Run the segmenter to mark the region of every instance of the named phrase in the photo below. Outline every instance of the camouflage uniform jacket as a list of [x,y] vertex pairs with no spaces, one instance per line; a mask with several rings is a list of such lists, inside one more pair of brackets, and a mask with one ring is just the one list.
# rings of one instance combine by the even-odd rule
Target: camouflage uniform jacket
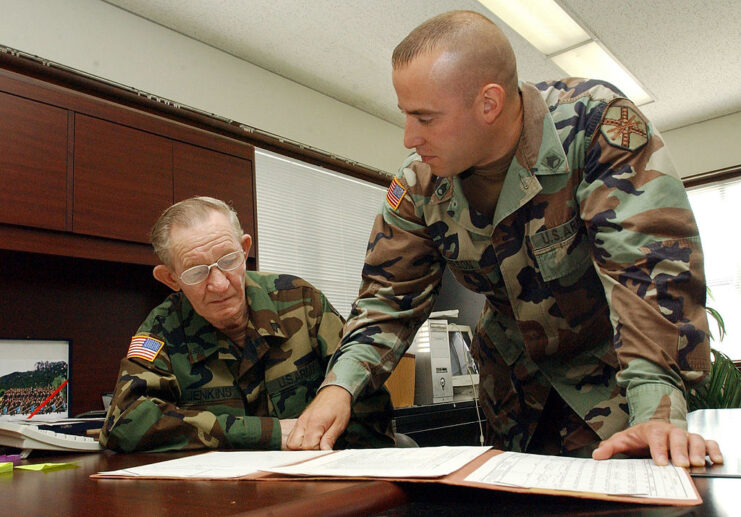
[[487,297],[471,350],[480,368],[480,397],[495,447],[525,451],[551,388],[603,439],[630,425],[656,418],[686,427],[685,383],[703,380],[709,368],[703,258],[698,232],[683,186],[675,173],[662,139],[632,103],[603,82],[568,79],[535,85],[521,83],[524,112],[524,128],[505,178],[492,220],[470,207],[463,193],[460,176],[438,178],[414,154],[405,162],[389,188],[387,199],[375,221],[366,256],[361,289],[344,331],[340,353],[334,358],[325,384],[341,385],[356,394],[364,385],[380,386],[431,310],[445,265],[464,286]]
[[[314,397],[324,376],[329,359],[339,343],[343,321],[321,292],[298,277],[247,271],[245,286],[249,315],[247,340],[243,350],[199,315],[181,292],[174,293],[152,311],[137,331],[137,335],[150,337],[165,343],[153,361],[131,356],[122,360],[117,384],[100,438],[102,445],[118,451],[151,450],[157,451],[202,448],[281,449],[280,419],[297,417]],[[393,446],[390,399],[386,390],[354,403],[351,424],[337,446]]]

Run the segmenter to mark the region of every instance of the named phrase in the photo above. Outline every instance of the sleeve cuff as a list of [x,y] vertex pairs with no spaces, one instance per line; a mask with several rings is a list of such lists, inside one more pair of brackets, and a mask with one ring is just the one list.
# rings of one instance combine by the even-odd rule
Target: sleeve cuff
[[238,417],[239,421],[240,427],[236,428],[236,421],[226,433],[228,439],[232,448],[245,449],[268,450],[281,450],[282,440],[282,432],[279,419],[272,417],[262,417],[247,416],[243,417]]
[[364,366],[353,359],[348,357],[340,357],[331,368],[320,387],[320,389],[326,386],[333,385],[339,386],[347,390],[351,394],[354,402],[368,382],[370,374]]
[[649,383],[627,389],[626,393],[629,408],[630,418],[629,426],[631,426],[651,420],[659,420],[668,422],[685,429],[687,428],[686,420],[687,406],[683,392],[669,385],[656,383]]

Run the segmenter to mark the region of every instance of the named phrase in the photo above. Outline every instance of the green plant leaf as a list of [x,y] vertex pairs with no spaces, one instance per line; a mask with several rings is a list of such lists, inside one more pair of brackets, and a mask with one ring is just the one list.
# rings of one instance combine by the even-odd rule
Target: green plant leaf
[[709,379],[701,385],[690,389],[687,398],[688,410],[722,408],[741,408],[741,373],[730,358],[717,350],[711,348],[711,353],[713,357]]

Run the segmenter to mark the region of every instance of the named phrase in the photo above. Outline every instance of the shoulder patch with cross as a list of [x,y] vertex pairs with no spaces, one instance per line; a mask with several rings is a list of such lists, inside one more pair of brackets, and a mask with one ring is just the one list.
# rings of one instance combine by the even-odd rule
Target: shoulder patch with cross
[[631,151],[636,151],[645,145],[648,140],[648,127],[646,122],[635,110],[630,107],[624,106],[612,106],[607,109],[603,120],[600,131],[610,145],[623,149]]

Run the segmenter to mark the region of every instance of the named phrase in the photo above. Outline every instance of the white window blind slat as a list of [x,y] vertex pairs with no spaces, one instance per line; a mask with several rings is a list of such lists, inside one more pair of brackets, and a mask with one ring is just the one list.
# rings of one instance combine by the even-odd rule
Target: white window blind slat
[[303,278],[321,290],[337,310],[345,317],[349,315],[351,304],[357,296],[368,239],[374,218],[385,197],[385,188],[257,148],[255,153],[259,244],[258,248],[260,269],[264,271],[293,274]]

